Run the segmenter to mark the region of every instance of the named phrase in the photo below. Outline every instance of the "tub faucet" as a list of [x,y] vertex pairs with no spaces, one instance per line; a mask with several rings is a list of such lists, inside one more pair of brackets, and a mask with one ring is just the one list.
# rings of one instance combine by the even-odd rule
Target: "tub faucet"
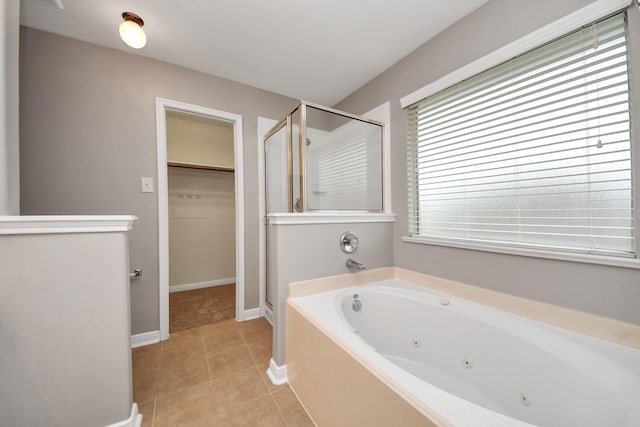
[[351,271],[361,271],[367,268],[365,265],[356,261],[352,259],[347,259],[346,264],[347,268]]

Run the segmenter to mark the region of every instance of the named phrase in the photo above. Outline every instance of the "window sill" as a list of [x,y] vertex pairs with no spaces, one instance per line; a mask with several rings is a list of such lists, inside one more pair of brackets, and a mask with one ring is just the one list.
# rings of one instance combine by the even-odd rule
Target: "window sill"
[[582,253],[576,253],[542,250],[527,248],[491,245],[485,244],[466,242],[458,242],[447,240],[442,240],[431,238],[402,236],[401,239],[406,242],[466,249],[489,252],[512,255],[576,262],[595,264],[636,269],[640,269],[640,261],[636,258],[632,258],[612,257]]

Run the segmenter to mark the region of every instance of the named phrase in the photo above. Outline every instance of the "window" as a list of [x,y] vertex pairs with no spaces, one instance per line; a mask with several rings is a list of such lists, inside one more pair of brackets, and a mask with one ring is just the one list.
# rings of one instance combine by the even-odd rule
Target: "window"
[[409,236],[445,244],[467,243],[493,246],[523,247],[558,252],[575,252],[610,256],[635,257],[629,95],[626,29],[626,13],[620,13],[583,28],[443,90],[408,107]]

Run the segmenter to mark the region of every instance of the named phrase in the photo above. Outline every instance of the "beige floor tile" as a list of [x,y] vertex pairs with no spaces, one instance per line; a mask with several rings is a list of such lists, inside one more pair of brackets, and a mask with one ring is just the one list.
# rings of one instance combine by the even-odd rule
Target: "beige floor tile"
[[195,328],[177,332],[171,333],[168,339],[162,342],[162,351],[167,351],[172,349],[186,346],[190,345],[194,345],[198,342],[202,342],[202,334],[200,328]]
[[212,378],[216,378],[251,367],[254,364],[253,359],[246,345],[243,343],[239,345],[219,347],[215,350],[207,353],[210,374]]
[[133,399],[136,403],[141,404],[146,403],[155,399],[157,395],[159,376],[159,372],[158,370],[150,372],[141,371],[133,369]]
[[267,321],[265,317],[260,317],[260,318],[239,322],[239,326],[244,330],[259,329],[271,330],[271,324]]
[[132,364],[133,370],[140,373],[158,371],[161,349],[161,343],[154,344],[132,349]]
[[209,335],[218,333],[223,330],[233,330],[239,332],[238,322],[232,319],[233,320],[228,320],[220,322],[217,322],[202,326],[198,328],[202,336],[205,337],[209,336]]
[[207,382],[202,384],[185,388],[180,391],[158,399],[156,403],[156,407],[154,421],[154,427],[175,426],[208,426],[212,424],[214,414],[213,410],[210,384]]
[[163,349],[160,355],[160,359],[159,368],[162,369],[170,365],[188,362],[206,358],[203,339],[199,338],[200,339],[187,340],[183,340],[182,345],[176,344],[165,349]]
[[288,386],[276,391],[272,394],[285,419],[289,427],[313,427],[314,425],[305,410],[289,387]]
[[252,341],[248,341],[247,345],[256,364],[260,366],[265,363],[268,364],[272,356],[272,344],[270,339],[268,340],[263,337],[259,338],[256,338]]
[[[154,345],[137,348],[132,351],[134,374],[134,399],[139,405],[143,417],[143,425],[151,427],[183,425],[192,426],[286,426],[288,421],[291,426],[306,426],[306,414],[286,384],[281,386],[274,386],[266,374],[271,354],[272,327],[265,319],[256,319],[247,322],[225,321],[172,333],[170,339]],[[285,421],[284,414],[288,415],[290,420]]]
[[229,329],[227,330],[220,330],[216,333],[212,333],[208,336],[204,338],[204,344],[207,355],[213,354],[220,349],[225,347],[243,345],[244,341],[241,336],[238,330]]
[[268,337],[268,339],[271,339],[272,333],[272,328],[270,324],[264,318],[254,319],[254,320],[239,322],[238,323],[239,328],[245,340],[250,341],[257,337]]
[[203,356],[202,358],[186,361],[188,362],[174,364],[163,367],[159,370],[158,392],[158,396],[164,396],[170,393],[174,393],[182,389],[209,381],[208,367],[206,359]]
[[227,412],[233,407],[247,403],[269,393],[256,367],[252,366],[250,368],[240,371],[218,378],[212,380],[212,389],[214,409],[217,412]]
[[234,427],[286,427],[287,425],[270,395],[266,395],[253,401],[237,407],[227,412],[218,413],[211,425],[217,426]]
[[153,424],[154,413],[155,405],[155,401],[152,401],[138,406],[139,412],[143,416],[142,425],[141,427],[151,427]]

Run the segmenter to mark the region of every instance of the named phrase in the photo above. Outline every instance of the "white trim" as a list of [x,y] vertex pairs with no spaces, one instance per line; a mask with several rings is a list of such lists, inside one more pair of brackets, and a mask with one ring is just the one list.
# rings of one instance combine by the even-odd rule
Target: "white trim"
[[0,235],[31,234],[53,234],[78,233],[121,232],[131,230],[133,222],[138,218],[132,215],[89,215],[67,216],[52,216],[39,215],[35,216],[0,216]]
[[153,331],[137,334],[131,336],[131,348],[135,348],[148,345],[154,344],[160,342],[160,330],[155,330],[157,331]]
[[169,283],[169,277],[168,198],[167,158],[166,111],[174,111],[232,122],[234,127],[235,195],[236,221],[236,320],[243,320],[244,312],[244,293],[245,289],[244,278],[244,213],[243,128],[241,115],[157,97],[156,102],[157,160],[158,188],[159,263],[159,315],[161,339],[165,341],[169,336],[169,309],[168,305]]
[[245,310],[244,313],[243,320],[250,320],[257,319],[261,317],[261,312],[260,307],[256,307],[256,308]]
[[391,135],[391,102],[388,101],[363,114],[363,117],[377,121],[384,125],[383,144],[383,177],[384,209],[385,213],[392,213],[391,182],[390,174],[391,168],[390,155]]
[[266,293],[266,234],[264,220],[263,218],[266,213],[265,195],[266,191],[265,186],[265,166],[264,137],[279,121],[259,116],[257,124],[258,140],[258,214],[259,231],[258,233],[259,253],[258,279],[259,287],[259,301],[260,315],[265,316],[267,307],[265,303]]
[[278,366],[272,358],[270,360],[269,367],[266,372],[268,377],[274,385],[280,385],[284,384],[288,382],[287,375],[287,365]]
[[396,215],[392,213],[357,213],[335,212],[306,212],[302,213],[275,213],[267,215],[271,224],[282,225],[324,224],[345,223],[368,223],[395,222]]
[[631,0],[598,0],[525,36],[461,68],[401,98],[401,107],[405,108],[425,98],[490,68],[537,47],[542,45],[607,15],[629,6]]
[[226,278],[208,281],[174,285],[169,285],[169,293],[200,289],[211,287],[227,285],[236,283],[236,277]]
[[143,418],[142,414],[139,414],[137,404],[134,402],[131,409],[130,417],[124,420],[111,424],[105,427],[140,427],[142,423],[142,418]]
[[272,328],[274,324],[273,317],[273,312],[271,308],[269,308],[265,303],[264,308],[264,315],[265,319],[271,324]]
[[497,246],[493,245],[459,241],[443,240],[431,238],[402,236],[401,239],[406,242],[450,247],[475,250],[512,255],[576,262],[605,265],[629,268],[640,269],[640,261],[636,258],[625,258],[611,257],[581,253],[564,252],[541,250],[530,248],[513,247],[509,246]]

